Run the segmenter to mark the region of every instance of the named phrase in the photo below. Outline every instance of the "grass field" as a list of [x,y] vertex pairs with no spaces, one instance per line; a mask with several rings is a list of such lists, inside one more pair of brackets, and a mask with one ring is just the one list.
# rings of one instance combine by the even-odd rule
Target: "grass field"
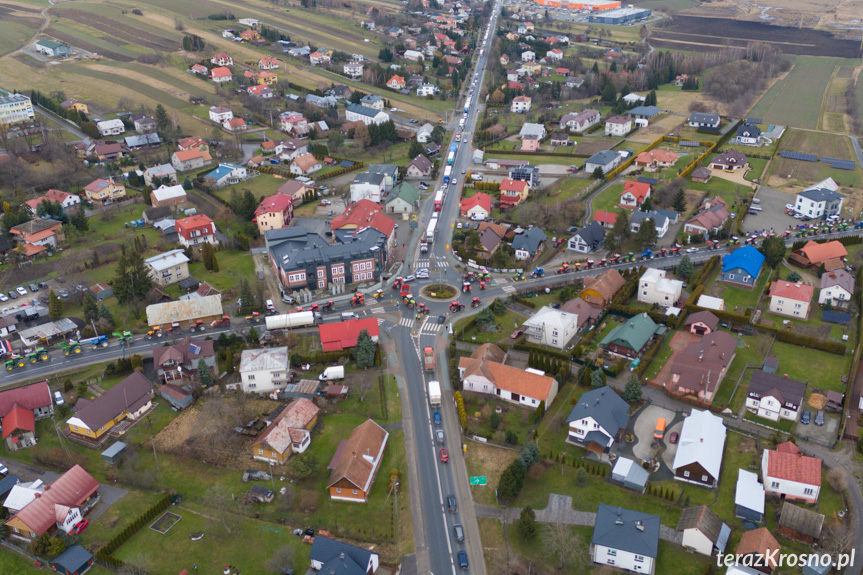
[[848,60],[836,58],[825,58],[806,56],[796,56],[794,67],[785,78],[775,83],[762,97],[750,111],[749,116],[758,117],[773,124],[812,129],[818,128],[826,87],[829,83],[836,66],[855,65]]
[[[829,164],[818,162],[810,162],[783,158],[776,155],[771,163],[770,170],[766,177],[767,184],[774,187],[785,185],[808,185],[831,177],[841,185],[859,187],[863,184],[863,172],[859,166],[853,171],[833,169]],[[795,152],[827,157],[857,161],[852,145],[848,137],[837,134],[830,134],[800,130],[789,130],[782,138],[781,149]]]
[[36,30],[17,22],[5,21],[0,21],[0,54],[4,54],[15,50],[21,47],[25,42],[31,38]]

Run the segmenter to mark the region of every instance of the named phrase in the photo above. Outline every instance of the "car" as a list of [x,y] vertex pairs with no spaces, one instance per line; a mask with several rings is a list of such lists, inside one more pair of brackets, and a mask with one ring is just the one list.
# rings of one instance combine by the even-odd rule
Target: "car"
[[41,289],[48,289],[49,287],[49,285],[45,282],[39,282],[38,287]]
[[427,279],[429,278],[429,274],[427,270],[424,271],[420,270],[422,271],[418,271],[416,275],[417,279]]
[[460,222],[458,223],[457,224],[457,229],[461,229],[463,228],[463,224]]
[[455,495],[451,494],[447,496],[447,508],[450,513],[457,513],[458,509],[457,501]]
[[8,469],[1,461],[0,463],[0,476],[6,476],[8,473]]
[[398,224],[394,224],[394,229],[398,229]]
[[16,291],[14,290],[9,290],[8,293],[9,298],[13,300],[14,300],[18,299],[18,295]]
[[460,568],[464,570],[468,569],[469,565],[468,564],[468,560],[466,552],[464,550],[460,550],[457,554],[457,560]]
[[27,290],[23,287],[20,286],[16,288],[17,293],[22,296],[24,296],[28,295],[28,294]]
[[64,289],[61,289],[56,292],[59,297],[64,299],[70,297],[70,295],[68,291]]
[[54,398],[55,404],[59,406],[64,404],[65,402],[61,391],[58,390],[54,392]]
[[678,443],[679,435],[677,432],[672,432],[669,437],[669,443],[674,444]]
[[403,282],[406,283],[416,280],[416,276],[413,274],[411,274],[404,278]]
[[411,119],[410,118],[409,123],[413,124],[417,124],[418,122],[419,121],[415,119]]
[[513,331],[512,333],[510,337],[512,338],[510,339],[516,339],[522,335],[523,335],[524,331],[520,329]]
[[802,413],[801,420],[801,424],[806,425],[810,424],[811,418],[811,412],[805,409]]
[[792,204],[787,204],[786,203],[785,208],[789,210],[793,210],[795,206]]
[[452,180],[452,184],[455,185],[459,184],[458,183],[458,179],[457,178],[453,178]]
[[275,312],[276,311],[273,300],[269,299],[267,299],[265,303],[267,310],[271,312]]
[[0,302],[5,302],[9,301],[9,297],[6,294],[0,293]]
[[698,251],[698,248],[693,247],[685,250],[687,254],[688,253],[694,253]]
[[823,410],[819,410],[816,415],[815,418],[814,422],[816,426],[823,426],[825,422],[825,415]]
[[35,284],[31,283],[28,286],[30,292],[35,293],[39,291],[39,287]]
[[463,174],[461,175],[465,175],[466,173],[466,169],[463,169],[461,173]]
[[440,448],[439,453],[440,461],[444,463],[448,463],[449,462],[449,458],[448,451],[446,448]]
[[326,193],[327,193],[330,191],[327,185],[320,185],[319,188],[322,191]]
[[463,525],[457,524],[455,525],[454,526],[454,533],[456,541],[460,543],[464,541],[464,530],[462,526]]
[[319,205],[323,206],[327,206],[331,205],[331,201],[326,199],[325,199],[321,201]]
[[434,425],[438,426],[442,425],[442,420],[440,412],[435,411],[433,414],[433,421]]
[[446,320],[446,317],[443,315],[439,315],[438,318],[438,324],[444,324]]
[[445,432],[441,429],[437,429],[435,435],[437,443],[442,445],[446,443]]
[[292,304],[296,304],[297,302],[295,298],[289,295],[283,295],[281,300],[285,303]]
[[71,533],[75,534],[79,534],[83,532],[87,528],[89,524],[89,520],[85,519],[75,524],[71,531]]

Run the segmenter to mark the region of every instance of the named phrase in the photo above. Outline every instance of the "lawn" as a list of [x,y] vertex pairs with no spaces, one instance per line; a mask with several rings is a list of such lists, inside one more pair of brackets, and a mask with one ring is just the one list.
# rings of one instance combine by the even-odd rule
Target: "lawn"
[[246,251],[226,250],[215,252],[220,270],[216,273],[208,271],[204,268],[203,262],[199,261],[189,264],[189,274],[200,282],[206,282],[220,290],[224,291],[235,288],[242,277],[252,283],[256,283],[255,270],[253,256]]
[[23,25],[18,22],[0,22],[0,54],[5,54],[19,48],[33,36],[34,29]]
[[[771,356],[779,359],[779,367],[777,372],[797,380],[807,382],[810,387],[826,391],[831,390],[844,393],[846,388],[840,377],[849,373],[852,356],[849,352],[842,356],[821,351],[805,348],[782,342],[775,342],[770,352]],[[812,368],[817,365],[817,369]]]
[[660,349],[660,350],[652,362],[645,375],[647,380],[651,380],[655,379],[662,368],[670,359],[673,353],[673,349],[669,343],[674,334],[669,334],[666,342]]
[[605,320],[601,325],[596,328],[602,330],[594,337],[593,341],[592,348],[595,348],[603,339],[606,336],[616,327],[622,325],[622,322],[612,319],[607,316]]
[[755,308],[761,293],[768,280],[770,273],[763,269],[754,287],[750,288],[740,287],[732,284],[716,282],[711,289],[704,293],[722,298],[725,302],[725,306],[728,311],[738,313],[744,313],[747,308]]
[[256,198],[263,196],[269,196],[275,194],[279,187],[286,183],[286,179],[267,174],[263,174],[252,179],[233,185],[223,187],[214,192],[213,195],[226,202],[230,202],[232,194],[236,191],[241,192],[247,189],[251,191]]
[[454,330],[458,337],[464,341],[478,344],[489,343],[496,343],[502,339],[506,339],[508,344],[513,342],[508,337],[514,330],[518,329],[526,319],[525,317],[508,309],[503,315],[495,316],[492,330],[484,332],[479,331],[475,326],[469,329],[465,332],[464,328],[470,318],[465,318],[456,322],[454,326]]
[[567,431],[566,419],[572,410],[575,403],[588,388],[573,383],[562,386],[559,394],[551,409],[545,414],[536,431],[535,440],[541,452],[565,453],[572,455],[577,453],[580,458],[585,452],[583,448],[566,443]]
[[[840,185],[859,187],[863,184],[863,172],[858,165],[854,171],[833,169],[828,163],[812,162],[782,158],[777,155],[773,159],[766,181],[768,185],[777,186],[797,183],[806,185],[832,176]],[[781,149],[795,152],[815,155],[821,157],[829,157],[857,161],[850,139],[844,135],[795,130],[789,130],[781,139]]]
[[624,188],[624,183],[616,183],[608,186],[600,193],[593,197],[591,206],[594,213],[600,210],[616,212],[620,203],[620,196],[623,192]]
[[[735,357],[712,402],[715,405],[720,406],[728,404],[731,399],[734,388],[737,382],[747,365],[759,370],[773,337],[763,334],[750,336],[736,336],[743,341],[743,347],[738,346],[735,352]],[[736,403],[741,394],[746,395],[742,383],[734,397]]]

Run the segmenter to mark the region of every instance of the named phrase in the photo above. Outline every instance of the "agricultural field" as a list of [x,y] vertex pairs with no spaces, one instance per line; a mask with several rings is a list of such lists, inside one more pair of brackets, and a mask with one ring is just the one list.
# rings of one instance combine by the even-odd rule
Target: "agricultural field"
[[35,33],[44,22],[40,14],[40,8],[33,6],[28,6],[17,3],[5,2],[0,2],[0,56],[21,48]]
[[837,133],[849,133],[850,119],[846,115],[845,91],[849,82],[854,82],[853,76],[854,70],[851,66],[840,66],[835,69],[832,77],[826,88],[819,125],[821,130]]
[[[771,163],[769,173],[766,177],[766,184],[773,187],[792,186],[804,186],[831,177],[841,185],[859,187],[863,181],[863,173],[858,165],[856,170],[852,171],[834,169],[828,164],[820,162],[810,162],[785,158],[775,155]],[[782,137],[780,149],[807,154],[857,161],[850,139],[843,135],[797,130],[790,130]]]
[[847,60],[835,58],[828,59],[805,56],[797,56],[794,68],[782,79],[776,82],[762,97],[750,111],[749,116],[758,117],[769,123],[800,128],[818,129],[822,107],[822,102],[825,98],[825,86],[828,86],[837,66],[844,67],[854,64]]

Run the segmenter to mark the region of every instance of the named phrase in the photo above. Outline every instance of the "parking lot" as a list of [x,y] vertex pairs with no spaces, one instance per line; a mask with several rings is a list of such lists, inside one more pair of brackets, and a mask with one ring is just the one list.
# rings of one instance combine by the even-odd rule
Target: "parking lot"
[[811,412],[811,420],[809,424],[803,424],[798,417],[798,420],[795,431],[796,435],[802,439],[820,442],[825,445],[832,445],[837,435],[839,416],[829,413],[825,413],[825,421],[823,426],[819,426],[815,425],[815,421],[817,410],[807,405],[805,409]]
[[759,200],[762,210],[756,215],[746,215],[742,226],[745,233],[771,229],[778,233],[784,231],[790,227],[793,228],[803,222],[784,213],[787,204],[793,204],[796,199],[795,195],[782,192],[762,185],[755,196]]

